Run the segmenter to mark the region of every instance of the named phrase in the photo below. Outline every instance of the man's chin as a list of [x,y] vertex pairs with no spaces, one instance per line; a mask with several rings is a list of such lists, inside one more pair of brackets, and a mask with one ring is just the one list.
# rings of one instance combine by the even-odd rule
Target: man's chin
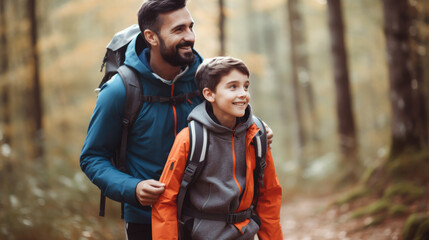
[[193,63],[195,58],[192,52],[189,53],[177,55],[176,56],[175,58],[168,58],[164,57],[164,61],[165,59],[170,65],[174,66],[178,66],[189,65]]
[[195,58],[192,52],[184,54],[184,56],[181,56],[181,61],[183,64],[181,65],[189,64],[193,63],[193,62]]

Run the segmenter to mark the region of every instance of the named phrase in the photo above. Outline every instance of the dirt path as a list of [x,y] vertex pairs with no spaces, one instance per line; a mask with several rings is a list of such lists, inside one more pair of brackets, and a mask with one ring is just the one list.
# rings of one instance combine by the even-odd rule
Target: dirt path
[[404,219],[394,219],[386,221],[379,226],[357,231],[365,222],[372,220],[367,218],[354,220],[349,220],[346,209],[328,207],[334,198],[332,197],[325,197],[309,198],[301,197],[288,201],[282,208],[281,223],[285,240],[401,240],[401,230],[403,225]]

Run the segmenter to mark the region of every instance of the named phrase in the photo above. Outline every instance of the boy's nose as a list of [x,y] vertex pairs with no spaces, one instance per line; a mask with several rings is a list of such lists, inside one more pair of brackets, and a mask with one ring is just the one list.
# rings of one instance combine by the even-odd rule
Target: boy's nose
[[244,90],[246,89],[241,88],[239,92],[239,97],[242,98],[246,97],[248,93]]

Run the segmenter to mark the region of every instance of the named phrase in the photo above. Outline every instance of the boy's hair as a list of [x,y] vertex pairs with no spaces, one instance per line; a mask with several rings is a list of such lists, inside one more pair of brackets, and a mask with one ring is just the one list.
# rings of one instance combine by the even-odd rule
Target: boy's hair
[[215,93],[216,87],[220,81],[221,77],[228,75],[231,71],[235,69],[249,77],[250,75],[248,68],[242,60],[227,56],[229,57],[217,57],[206,59],[200,65],[196,72],[196,81],[199,89],[201,92],[204,88],[208,88]]
[[186,7],[187,0],[146,0],[142,5],[138,13],[138,22],[140,30],[142,34],[147,29],[151,30],[158,34],[159,34],[160,28],[162,23],[157,19],[160,14],[166,13],[180,9]]

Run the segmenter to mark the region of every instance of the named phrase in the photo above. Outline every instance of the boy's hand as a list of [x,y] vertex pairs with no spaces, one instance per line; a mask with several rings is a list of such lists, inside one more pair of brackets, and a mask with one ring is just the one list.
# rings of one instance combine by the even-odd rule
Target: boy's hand
[[141,205],[146,206],[154,204],[158,199],[160,195],[164,192],[165,188],[165,184],[155,180],[151,179],[149,180],[144,180],[138,183],[137,187],[136,188],[136,196]]
[[273,142],[273,138],[274,134],[271,128],[264,122],[263,123],[267,133],[267,140],[268,146],[271,150],[271,143]]

